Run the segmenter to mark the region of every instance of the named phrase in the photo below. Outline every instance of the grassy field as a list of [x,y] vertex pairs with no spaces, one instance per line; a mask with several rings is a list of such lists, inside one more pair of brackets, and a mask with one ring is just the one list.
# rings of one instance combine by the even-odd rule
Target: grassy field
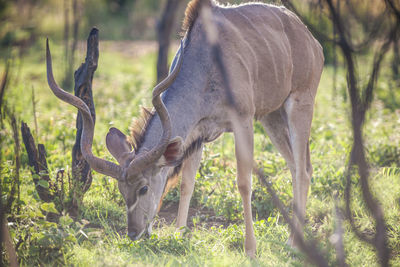
[[[95,172],[92,186],[85,196],[82,216],[76,222],[64,213],[58,224],[46,221],[44,215],[52,209],[39,201],[27,163],[26,151],[22,146],[22,158],[20,212],[15,205],[9,227],[15,243],[20,241],[17,252],[22,265],[129,266],[302,266],[307,262],[305,256],[285,245],[290,232],[281,215],[273,205],[270,197],[255,176],[253,180],[253,211],[257,245],[257,259],[251,260],[245,256],[243,245],[244,226],[240,196],[236,187],[233,139],[231,134],[226,134],[215,142],[206,146],[196,184],[189,221],[189,228],[176,230],[172,221],[177,211],[180,191],[176,188],[168,193],[151,238],[132,242],[126,236],[125,205],[114,180]],[[317,97],[311,137],[311,155],[314,171],[307,206],[306,237],[315,239],[331,265],[335,263],[335,251],[331,242],[335,224],[334,195],[338,195],[340,207],[344,207],[343,199],[345,183],[344,174],[351,145],[351,127],[344,69],[339,69],[337,90],[334,96],[332,89],[332,68],[327,66],[324,71]],[[99,66],[94,78],[93,87],[97,116],[94,145],[94,154],[113,160],[105,145],[105,136],[109,127],[114,126],[126,133],[133,117],[138,115],[140,105],[150,106],[155,74],[155,46],[151,44],[100,42]],[[31,129],[35,129],[32,102],[32,89],[37,101],[38,141],[46,146],[50,171],[52,178],[60,167],[70,171],[71,153],[75,132],[76,109],[55,99],[47,85],[44,60],[45,40],[31,47],[24,59],[13,62],[10,82],[6,95],[7,105],[13,108],[19,119],[27,122]],[[367,153],[371,168],[370,180],[373,191],[383,206],[389,230],[393,266],[400,266],[400,223],[399,212],[400,182],[400,114],[398,93],[386,66],[378,83],[378,90],[365,127]],[[290,173],[283,159],[272,145],[261,126],[255,122],[255,161],[263,166],[283,202],[290,208],[292,198],[292,190]],[[377,266],[377,257],[371,247],[359,241],[350,229],[348,223],[344,222],[347,263],[351,266]],[[10,128],[6,121],[6,129],[2,134],[5,139],[1,148],[3,153],[1,173],[3,186],[7,185],[15,175],[13,142]],[[372,233],[374,226],[362,200],[357,177],[353,177],[352,205],[357,223],[364,233]],[[55,76],[58,81],[63,80],[63,48],[57,44],[51,43]],[[84,43],[76,56],[79,63],[84,57]],[[134,54],[128,51],[141,51]]]

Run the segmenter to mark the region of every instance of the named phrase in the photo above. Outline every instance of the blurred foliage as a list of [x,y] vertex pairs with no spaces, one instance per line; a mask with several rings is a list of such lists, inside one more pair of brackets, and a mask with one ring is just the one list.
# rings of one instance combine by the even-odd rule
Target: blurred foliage
[[7,10],[7,9],[9,2],[6,0],[0,0],[0,18],[3,18],[4,14]]
[[[89,29],[94,26],[98,27],[101,31],[103,39],[118,40],[145,39],[154,39],[156,22],[165,3],[165,0],[78,0],[79,12],[82,13],[80,24],[81,29]],[[72,23],[72,0],[26,0],[10,1],[0,0],[0,21],[3,25],[0,29],[0,47],[6,47],[12,45],[20,45],[23,43],[32,42],[31,38],[36,37],[48,36],[54,39],[62,40],[64,33],[65,16],[67,13],[69,22]],[[182,18],[184,7],[189,0],[184,0],[181,5],[181,12],[178,12]],[[180,23],[177,23],[175,32],[177,37],[180,27]],[[80,38],[85,38],[87,34],[80,30]]]

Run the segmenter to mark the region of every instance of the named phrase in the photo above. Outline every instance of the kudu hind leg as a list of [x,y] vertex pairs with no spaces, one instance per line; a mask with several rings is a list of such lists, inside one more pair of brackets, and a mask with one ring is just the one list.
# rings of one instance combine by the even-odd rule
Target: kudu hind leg
[[244,212],[245,232],[245,250],[247,255],[251,257],[255,257],[256,249],[256,243],[253,226],[251,204],[251,195],[252,191],[251,187],[252,179],[251,177],[252,173],[253,159],[253,122],[251,117],[243,122],[238,123],[234,130],[235,144],[235,149],[237,164],[237,184],[242,200]]
[[[314,99],[310,97],[309,93],[296,92],[291,94],[285,104],[285,109],[287,113],[291,144],[296,172],[293,178],[293,192],[294,198],[293,213],[294,224],[297,231],[302,235],[305,218],[307,197],[311,179],[312,169],[310,160],[309,141],[310,131],[313,112]],[[295,247],[299,244],[293,230],[289,239],[289,244]]]
[[284,108],[283,107],[279,109],[262,117],[260,120],[270,139],[273,145],[274,145],[285,160],[291,172],[292,176],[294,180],[295,174],[295,167],[292,149],[291,147],[289,131],[286,115]]
[[203,144],[201,147],[185,160],[182,167],[182,179],[180,189],[180,196],[178,212],[176,224],[177,227],[187,226],[187,221],[190,201],[193,193],[195,183],[195,179],[196,173],[200,164],[203,147]]

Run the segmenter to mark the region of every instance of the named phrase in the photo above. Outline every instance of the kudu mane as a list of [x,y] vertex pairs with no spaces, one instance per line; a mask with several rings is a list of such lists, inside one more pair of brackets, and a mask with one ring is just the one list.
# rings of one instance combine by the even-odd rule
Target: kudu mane
[[[127,141],[133,146],[134,151],[137,151],[143,143],[146,130],[151,120],[154,116],[155,112],[148,109],[142,106],[139,117],[134,118],[129,128],[130,132],[130,136],[129,136]],[[201,144],[205,141],[200,137],[190,142],[188,146],[184,148],[183,157],[179,161],[176,167],[172,169],[172,170],[168,175],[168,179],[178,175],[182,167],[182,161],[187,158],[201,147]]]
[[182,26],[182,30],[184,33],[188,32],[188,34],[191,30],[195,22],[199,15],[202,3],[203,4],[210,5],[210,6],[214,4],[213,2],[215,2],[212,0],[193,0],[189,2],[185,11],[185,15]]
[[[154,111],[150,111],[149,109],[142,107],[140,115],[132,121],[131,125],[129,128],[130,132],[130,136],[128,137],[128,141],[132,146],[135,151],[139,151],[138,150],[144,141],[144,137],[148,126],[152,118],[155,114]],[[214,0],[193,0],[189,2],[185,11],[185,17],[182,24],[182,30],[188,34],[189,34],[197,18],[198,18],[202,3],[203,4],[210,5],[214,5]],[[184,156],[182,160],[186,158],[194,152],[191,144],[185,150]],[[192,143],[196,143],[195,139]]]
[[152,117],[154,116],[155,112],[148,109],[142,106],[141,111],[139,117],[133,119],[133,120],[130,127],[129,128],[130,132],[130,136],[128,137],[128,141],[132,146],[135,151],[137,152],[144,140],[144,135]]

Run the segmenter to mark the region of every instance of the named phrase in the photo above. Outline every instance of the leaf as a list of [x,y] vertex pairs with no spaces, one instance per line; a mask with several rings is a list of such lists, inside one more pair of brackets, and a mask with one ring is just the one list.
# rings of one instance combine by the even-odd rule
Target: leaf
[[65,241],[70,241],[68,242],[76,243],[77,241],[76,237],[72,235],[68,235],[65,239]]
[[42,179],[38,181],[38,185],[39,185],[44,188],[49,188],[49,182],[45,180]]
[[58,212],[58,211],[55,207],[54,203],[44,203],[40,205],[41,209],[47,212],[59,213]]
[[65,216],[60,217],[59,221],[61,225],[66,226],[68,226],[72,224],[73,223],[73,219],[68,215],[63,215]]

